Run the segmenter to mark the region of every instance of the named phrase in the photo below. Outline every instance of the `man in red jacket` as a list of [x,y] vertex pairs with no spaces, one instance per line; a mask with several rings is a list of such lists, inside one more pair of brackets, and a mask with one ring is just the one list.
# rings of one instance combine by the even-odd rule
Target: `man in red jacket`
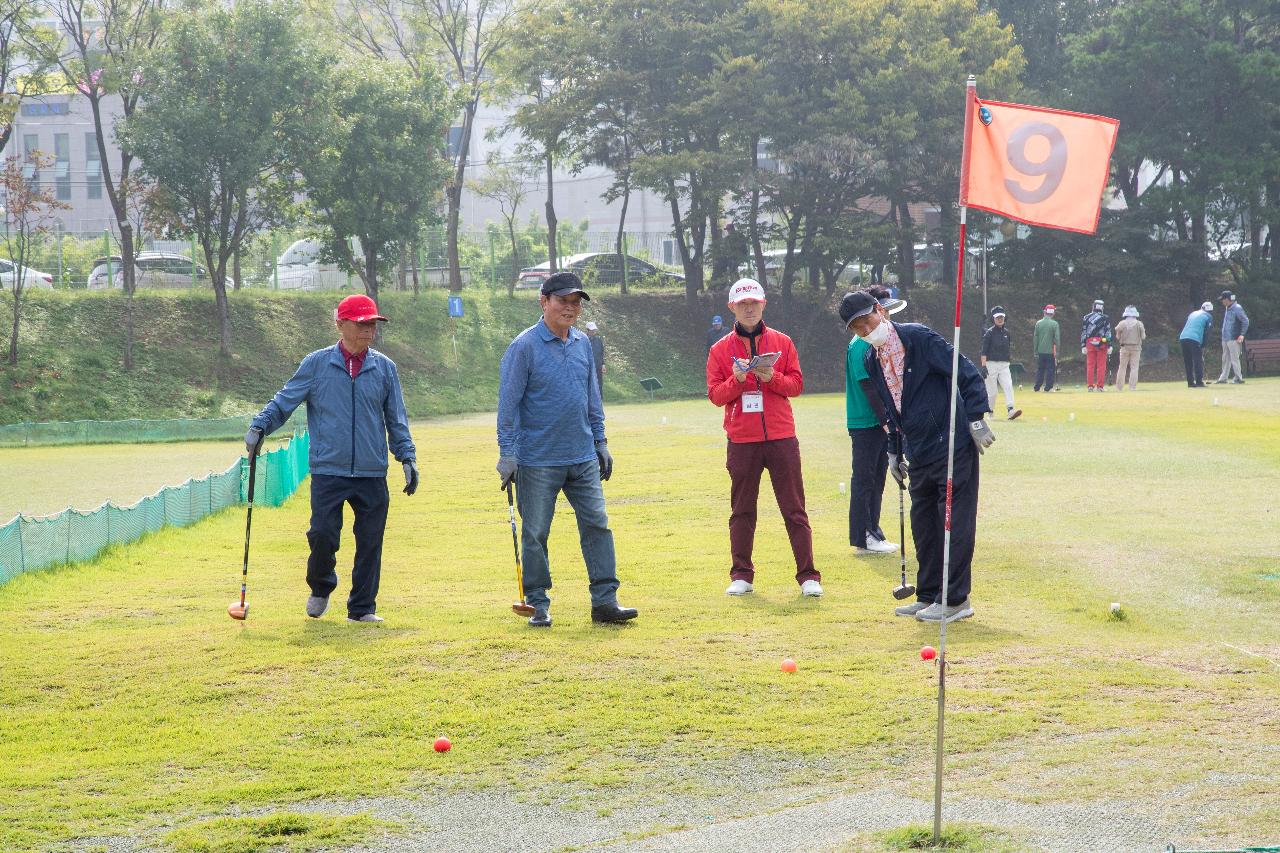
[[822,596],[821,577],[814,564],[811,530],[805,506],[800,453],[789,399],[803,391],[803,377],[794,345],[787,335],[766,327],[762,319],[766,301],[764,289],[755,280],[741,279],[730,288],[728,306],[736,320],[733,331],[710,348],[706,370],[709,400],[724,409],[724,427],[728,437],[727,468],[731,477],[731,514],[729,524],[732,562],[728,595],[744,595],[753,591],[754,569],[752,558],[760,478],[764,468],[769,470],[774,493],[786,526],[797,568],[796,578],[805,596]]

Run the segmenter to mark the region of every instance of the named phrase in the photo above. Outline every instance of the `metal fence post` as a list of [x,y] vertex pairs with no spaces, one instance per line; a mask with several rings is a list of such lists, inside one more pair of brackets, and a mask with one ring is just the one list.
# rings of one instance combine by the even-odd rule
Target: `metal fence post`
[[58,277],[59,287],[67,287],[64,277],[63,237],[64,233],[61,223],[59,222],[57,232],[57,257]]
[[427,287],[425,256],[425,243],[420,232],[417,242],[418,270],[418,279],[420,287]]
[[625,231],[622,235],[621,245],[622,251],[622,288],[625,293],[629,285],[628,248],[628,243]]
[[197,276],[196,267],[196,253],[197,249],[196,244],[196,236],[193,231],[191,238],[191,266],[190,270],[191,282],[192,287],[195,288]]
[[488,235],[490,262],[490,282],[491,288],[496,289],[497,285],[496,270],[496,256],[493,233],[489,230]]
[[104,248],[103,253],[107,260],[106,279],[107,277],[106,287],[109,288],[113,286],[113,274],[111,258],[110,233],[109,229],[104,229]]
[[272,268],[273,290],[279,290],[279,269],[278,258],[279,254],[278,233],[272,232]]

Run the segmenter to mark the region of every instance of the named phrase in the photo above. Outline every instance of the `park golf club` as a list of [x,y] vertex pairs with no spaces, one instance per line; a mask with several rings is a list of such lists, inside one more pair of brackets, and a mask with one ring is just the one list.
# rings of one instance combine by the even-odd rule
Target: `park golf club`
[[517,584],[517,596],[519,600],[511,605],[513,612],[522,616],[532,616],[536,609],[525,601],[523,591],[522,569],[514,506],[513,487],[512,483],[508,482],[506,489],[508,501],[510,524],[512,534],[515,563],[515,576]]
[[250,541],[253,505],[256,477],[256,465],[258,456],[265,437],[260,431],[250,457],[247,502],[246,529],[240,597],[238,602],[232,602],[228,607],[228,615],[235,620],[244,621],[247,617],[247,606],[246,599]]
[[900,600],[905,599],[915,594],[916,590],[915,585],[908,585],[906,579],[905,534],[905,487],[900,482],[900,543],[901,565],[901,584],[893,590],[894,598]]

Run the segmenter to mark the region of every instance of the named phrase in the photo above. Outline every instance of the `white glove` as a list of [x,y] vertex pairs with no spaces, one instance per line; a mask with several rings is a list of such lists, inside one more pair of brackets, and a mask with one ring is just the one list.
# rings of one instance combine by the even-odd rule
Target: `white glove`
[[980,454],[984,453],[986,448],[992,445],[995,441],[995,436],[983,418],[969,423],[970,429],[971,437],[976,447]]
[[1086,355],[1087,353],[1087,348],[1082,346],[1081,351],[1082,355]]
[[908,464],[904,456],[900,454],[888,454],[888,470],[900,487],[905,487],[905,480],[908,474]]

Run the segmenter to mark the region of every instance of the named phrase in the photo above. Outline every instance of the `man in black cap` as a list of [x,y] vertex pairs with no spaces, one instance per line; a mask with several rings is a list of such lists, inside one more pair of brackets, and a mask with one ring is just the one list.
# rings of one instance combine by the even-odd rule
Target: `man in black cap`
[[1244,384],[1240,358],[1243,341],[1249,325],[1249,319],[1231,291],[1223,290],[1218,298],[1225,310],[1221,330],[1222,348],[1223,352],[1221,373],[1215,384],[1223,384],[1228,382],[1232,372],[1236,378],[1229,380],[1235,384]]
[[979,485],[978,456],[996,440],[984,418],[991,408],[979,370],[962,354],[958,359],[958,406],[955,415],[955,447],[951,505],[951,541],[948,585],[943,606],[942,573],[946,504],[953,347],[934,331],[920,324],[891,322],[887,309],[870,294],[860,291],[845,295],[838,313],[848,328],[874,347],[864,358],[867,370],[884,410],[889,431],[889,472],[900,485],[910,477],[912,533],[919,565],[916,602],[896,609],[894,614],[924,621],[952,621],[974,615],[969,599]]
[[523,594],[536,611],[528,623],[534,627],[551,627],[549,591],[552,587],[547,544],[558,495],[563,491],[575,513],[583,557],[589,575],[593,622],[622,622],[635,618],[637,610],[618,605],[615,551],[601,484],[611,476],[613,461],[607,446],[600,388],[587,335],[574,328],[584,300],[590,299],[576,274],[562,270],[547,277],[541,289],[542,320],[516,337],[501,361],[497,430],[500,456],[497,468],[504,489],[515,483],[522,522]]
[[981,373],[985,380],[988,398],[993,408],[996,397],[997,383],[1004,394],[1007,408],[1007,420],[1014,420],[1022,414],[1021,409],[1015,409],[1013,385],[1010,366],[1011,360],[1011,347],[1009,334],[1005,325],[1006,314],[1002,306],[997,306],[992,309],[991,315],[994,324],[984,333],[980,358]]

